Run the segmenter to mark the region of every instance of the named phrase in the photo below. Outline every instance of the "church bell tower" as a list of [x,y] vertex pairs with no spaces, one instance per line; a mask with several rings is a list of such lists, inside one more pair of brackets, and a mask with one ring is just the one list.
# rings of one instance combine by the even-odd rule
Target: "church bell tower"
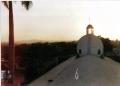
[[94,35],[94,27],[90,24],[89,24],[86,29],[86,35],[90,34]]

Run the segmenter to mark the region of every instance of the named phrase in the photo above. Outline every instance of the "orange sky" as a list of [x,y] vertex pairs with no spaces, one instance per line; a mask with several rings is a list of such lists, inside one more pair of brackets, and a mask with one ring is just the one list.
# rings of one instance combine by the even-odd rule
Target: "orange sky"
[[[64,41],[77,40],[82,36],[86,34],[85,31],[86,26],[89,24],[89,16],[90,18],[90,23],[94,26],[95,30],[95,35],[100,35],[104,37],[108,37],[111,39],[119,39],[120,41],[120,10],[120,1],[93,1],[95,0],[90,1],[68,0],[40,0],[38,1],[33,1],[33,5],[29,11],[27,11],[21,6],[19,2],[14,3],[14,12],[15,36],[15,40],[16,42],[24,40],[25,41],[37,40],[52,41]],[[0,3],[0,10],[1,8],[0,17],[1,15],[0,22],[0,26],[2,42],[4,42],[8,41],[8,10]]]

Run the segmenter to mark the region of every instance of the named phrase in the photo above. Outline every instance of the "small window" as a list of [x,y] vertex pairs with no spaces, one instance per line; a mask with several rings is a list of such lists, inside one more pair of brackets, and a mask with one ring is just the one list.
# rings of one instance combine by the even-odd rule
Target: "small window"
[[49,80],[47,81],[49,82],[53,82],[53,80],[51,79]]
[[81,54],[82,53],[80,48],[79,50],[79,54]]
[[100,49],[98,49],[98,55],[102,54],[101,53]]

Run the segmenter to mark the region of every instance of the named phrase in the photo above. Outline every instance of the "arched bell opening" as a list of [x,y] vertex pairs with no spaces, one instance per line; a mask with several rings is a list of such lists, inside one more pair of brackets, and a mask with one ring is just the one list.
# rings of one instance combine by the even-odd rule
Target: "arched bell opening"
[[90,34],[94,34],[94,30],[93,26],[89,24],[86,29],[86,33],[87,35]]

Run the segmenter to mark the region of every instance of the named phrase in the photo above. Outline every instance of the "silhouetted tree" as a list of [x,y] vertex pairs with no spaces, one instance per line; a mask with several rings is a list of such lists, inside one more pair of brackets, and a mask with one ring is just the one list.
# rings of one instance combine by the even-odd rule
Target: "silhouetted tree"
[[[10,63],[9,61],[10,67],[10,71],[12,76],[10,82],[12,82],[13,84],[14,76],[15,62],[15,53],[14,40],[14,23],[13,14],[13,10],[12,1],[2,1],[6,8],[8,8],[9,12],[9,57]],[[21,4],[28,10],[30,6],[31,2],[32,1],[21,1]]]
[[112,52],[113,48],[113,46],[112,41],[108,38],[104,38],[100,36],[99,37],[102,41],[103,42],[104,50],[105,54],[107,52]]

